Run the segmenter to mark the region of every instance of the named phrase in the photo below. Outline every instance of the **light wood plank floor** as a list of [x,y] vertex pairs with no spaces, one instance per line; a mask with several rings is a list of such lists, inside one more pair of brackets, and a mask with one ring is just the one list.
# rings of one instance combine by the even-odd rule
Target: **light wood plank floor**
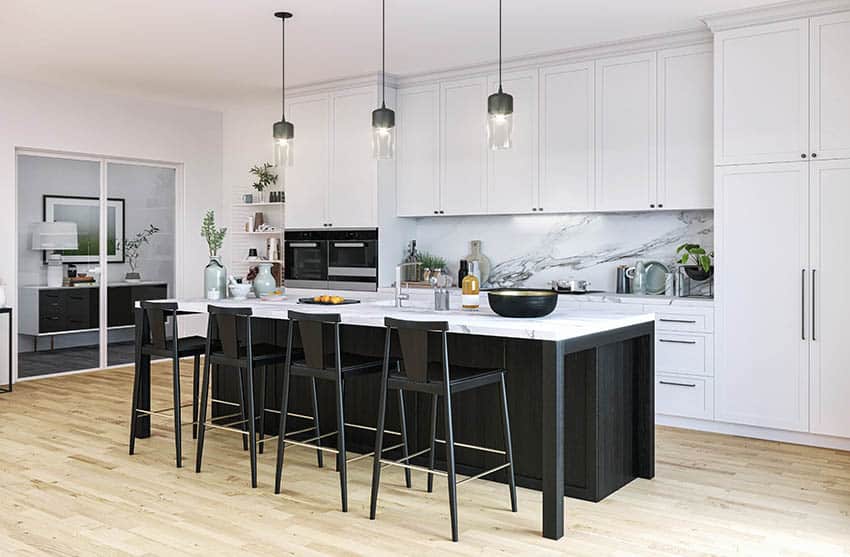
[[[472,482],[459,488],[460,543],[451,543],[444,479],[437,478],[435,494],[424,493],[425,476],[414,474],[414,490],[404,489],[400,469],[384,472],[378,520],[368,521],[370,460],[359,461],[350,468],[350,513],[338,511],[338,481],[332,467],[316,469],[313,451],[294,449],[289,452],[282,496],[273,495],[274,450],[260,456],[259,489],[250,490],[248,460],[235,434],[211,431],[202,474],[195,474],[191,465],[195,447],[188,429],[184,445],[187,466],[179,470],[173,466],[173,447],[168,420],[156,420],[153,438],[138,441],[136,456],[126,454],[132,370],[120,369],[20,383],[12,395],[0,395],[0,555],[318,555],[341,554],[380,555],[814,555],[850,555],[850,453],[663,428],[658,428],[657,475],[654,481],[637,480],[599,504],[566,499],[566,537],[557,543],[540,537],[540,493],[519,489],[519,514],[509,513],[507,487],[489,482]],[[154,407],[168,406],[170,397],[168,366],[154,365]],[[184,386],[191,381],[188,368]]]

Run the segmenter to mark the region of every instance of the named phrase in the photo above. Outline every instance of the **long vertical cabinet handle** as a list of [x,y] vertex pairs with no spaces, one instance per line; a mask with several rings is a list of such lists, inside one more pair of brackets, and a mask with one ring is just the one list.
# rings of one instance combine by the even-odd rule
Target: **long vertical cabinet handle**
[[806,289],[805,282],[806,274],[806,270],[802,268],[801,275],[801,339],[806,341],[805,322],[805,307]]
[[811,317],[812,315],[811,331],[812,341],[816,341],[816,283],[817,285],[816,276],[816,271],[814,268],[812,271],[812,302]]

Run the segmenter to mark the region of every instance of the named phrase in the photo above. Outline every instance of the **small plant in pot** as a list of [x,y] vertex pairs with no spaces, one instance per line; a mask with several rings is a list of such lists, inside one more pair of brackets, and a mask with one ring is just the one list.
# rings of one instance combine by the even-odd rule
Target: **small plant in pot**
[[712,263],[714,252],[708,252],[698,244],[693,244],[687,243],[679,246],[676,251],[680,264],[684,266],[685,272],[690,279],[697,281],[704,281],[710,278],[713,274],[714,269]]
[[152,236],[161,230],[152,224],[136,234],[134,239],[124,241],[124,250],[130,270],[125,276],[125,281],[130,282],[137,282],[142,279],[138,270],[138,261],[141,255],[142,248],[145,244],[149,244]]
[[275,167],[270,163],[267,162],[260,165],[255,165],[250,169],[250,173],[256,177],[256,181],[251,185],[258,193],[261,202],[264,201],[264,191],[277,183],[278,175],[271,170]]

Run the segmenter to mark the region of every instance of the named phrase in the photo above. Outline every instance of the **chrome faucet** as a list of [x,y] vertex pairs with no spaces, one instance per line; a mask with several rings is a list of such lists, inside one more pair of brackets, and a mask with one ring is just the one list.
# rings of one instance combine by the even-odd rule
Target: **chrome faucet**
[[403,293],[401,289],[401,276],[402,268],[410,266],[418,267],[422,264],[418,262],[405,262],[396,266],[395,271],[395,307],[402,307],[402,302],[405,300],[409,300],[410,297],[408,293]]

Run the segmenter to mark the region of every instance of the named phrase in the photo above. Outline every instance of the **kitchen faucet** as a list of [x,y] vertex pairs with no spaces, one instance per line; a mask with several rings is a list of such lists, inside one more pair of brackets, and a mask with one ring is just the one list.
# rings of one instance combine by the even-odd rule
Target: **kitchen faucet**
[[414,266],[418,267],[422,263],[410,261],[402,263],[396,266],[395,271],[395,307],[402,307],[402,301],[410,299],[409,293],[402,293],[401,286],[401,276],[402,268],[410,266]]

